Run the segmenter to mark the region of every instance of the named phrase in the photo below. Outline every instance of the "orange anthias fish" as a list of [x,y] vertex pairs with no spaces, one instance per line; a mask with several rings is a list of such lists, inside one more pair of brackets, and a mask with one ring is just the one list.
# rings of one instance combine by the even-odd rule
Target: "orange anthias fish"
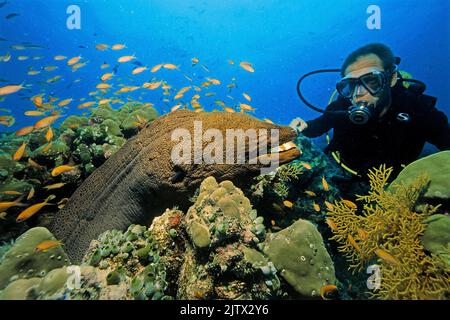
[[75,169],[77,167],[75,166],[66,165],[63,165],[56,167],[52,170],[51,175],[54,177],[59,175],[65,172],[71,171]]
[[49,185],[44,187],[44,189],[49,190],[57,189],[62,187],[66,184],[64,183],[54,183],[56,184]]
[[329,293],[334,291],[337,290],[337,286],[333,285],[324,285],[326,286],[322,286],[320,290],[320,296],[325,300],[330,300],[330,299],[326,297]]
[[254,72],[254,68],[253,68],[251,63],[247,62],[240,62],[240,66],[245,70],[252,73]]
[[354,247],[356,251],[361,252],[361,248],[359,246],[356,242],[352,235],[348,235],[348,240],[350,244]]
[[32,199],[35,193],[35,191],[34,187],[31,187],[31,188],[28,194],[27,199],[28,200]]
[[244,93],[242,94],[244,98],[250,102],[251,102],[252,99],[251,98],[247,93]]
[[327,218],[326,217],[325,221],[330,228],[331,230],[335,231],[337,230],[337,226],[331,219]]
[[13,156],[13,160],[16,161],[20,160],[22,157],[24,153],[25,149],[25,148],[27,144],[24,142],[17,150],[14,154]]
[[12,201],[0,202],[0,212],[1,212],[5,211],[14,206],[26,206],[26,204],[20,202],[23,198],[23,196],[17,199],[18,200]]
[[47,202],[57,197],[54,195],[50,195],[44,202],[33,205],[22,211],[16,219],[16,222],[22,222],[30,218],[42,209],[44,206],[49,205],[55,205]]
[[127,47],[123,44],[116,44],[112,46],[111,49],[114,50],[121,50]]
[[175,64],[165,63],[167,64],[163,64],[163,67],[170,70],[179,70],[179,66],[173,65]]
[[35,129],[43,128],[50,125],[57,120],[57,119],[61,117],[61,115],[53,115],[55,116],[50,116],[42,119],[35,123],[34,126]]
[[0,95],[5,95],[14,93],[24,88],[22,85],[9,85],[0,88]]
[[322,180],[322,185],[324,190],[327,191],[329,190],[329,186],[325,178],[324,177],[323,175]]
[[35,249],[36,252],[44,251],[48,250],[54,247],[61,246],[62,244],[62,242],[58,240],[45,240],[37,245]]
[[311,165],[307,163],[303,163],[303,161],[301,164],[305,169],[310,170],[312,169]]
[[321,210],[319,205],[317,203],[313,202],[313,207],[316,212],[319,212]]
[[71,66],[77,63],[81,58],[81,56],[77,56],[75,57],[74,57],[70,59],[67,61],[67,65]]
[[32,131],[33,133],[34,127],[32,126],[26,126],[28,127],[24,127],[16,131],[15,134],[17,136],[23,136],[31,133]]
[[46,133],[45,137],[48,143],[53,137],[53,132],[51,127],[49,125],[49,127]]
[[398,265],[400,264],[400,261],[396,258],[387,252],[381,249],[377,249],[376,248],[375,253],[378,257],[391,264]]
[[45,167],[37,163],[30,158],[28,158],[28,163],[33,167],[37,169],[42,169]]
[[329,202],[325,200],[324,203],[328,210],[331,210],[329,211],[333,210],[334,207],[332,206],[334,205]]
[[293,204],[292,202],[288,200],[284,200],[283,202],[284,206],[286,206],[288,208],[292,208],[294,206],[294,202]]
[[357,205],[351,201],[349,200],[342,199],[341,202],[348,207],[353,209],[357,209]]
[[136,58],[134,55],[130,55],[132,56],[123,56],[119,58],[118,58],[117,62],[123,63],[128,62]]
[[163,65],[164,64],[159,64],[155,65],[154,67],[152,67],[150,71],[153,73],[158,71]]
[[309,190],[306,190],[303,192],[309,196],[314,196],[312,197],[316,196],[316,192],[315,194],[314,192]]

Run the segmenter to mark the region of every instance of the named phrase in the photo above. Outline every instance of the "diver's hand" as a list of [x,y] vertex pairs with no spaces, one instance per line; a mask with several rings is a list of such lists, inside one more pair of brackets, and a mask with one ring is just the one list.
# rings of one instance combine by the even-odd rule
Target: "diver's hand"
[[298,117],[296,118],[294,118],[289,125],[291,127],[297,131],[299,133],[306,129],[308,126],[308,124],[302,119]]

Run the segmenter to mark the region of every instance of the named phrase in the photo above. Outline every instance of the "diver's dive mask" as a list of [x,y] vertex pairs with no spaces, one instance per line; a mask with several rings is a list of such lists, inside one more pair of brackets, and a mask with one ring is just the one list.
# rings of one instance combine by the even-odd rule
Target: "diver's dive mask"
[[353,96],[356,89],[360,86],[364,87],[372,96],[379,94],[385,87],[388,81],[388,73],[378,71],[374,71],[363,75],[357,78],[348,78],[346,77],[340,80],[336,85],[336,89],[341,96],[349,99]]

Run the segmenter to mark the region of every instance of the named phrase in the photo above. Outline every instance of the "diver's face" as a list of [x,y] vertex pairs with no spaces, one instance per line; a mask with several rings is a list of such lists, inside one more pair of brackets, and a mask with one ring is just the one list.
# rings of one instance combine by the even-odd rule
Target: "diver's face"
[[[384,70],[382,65],[382,61],[375,54],[371,54],[362,57],[352,64],[347,67],[345,71],[345,78],[358,78],[363,75],[372,72],[376,71],[383,72]],[[377,105],[381,100],[385,100],[383,96],[387,93],[383,92],[382,91],[381,95],[373,96],[361,85],[360,85],[355,88],[351,101],[354,105],[355,104],[361,101],[365,101],[369,104],[373,104]]]

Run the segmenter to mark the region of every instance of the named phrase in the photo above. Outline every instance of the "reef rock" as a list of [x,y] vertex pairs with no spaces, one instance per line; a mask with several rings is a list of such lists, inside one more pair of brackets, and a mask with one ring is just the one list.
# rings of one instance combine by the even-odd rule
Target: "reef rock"
[[313,224],[308,221],[300,219],[287,228],[275,233],[268,234],[267,238],[264,244],[264,252],[273,263],[277,270],[280,270],[280,274],[303,298],[312,297],[320,297],[320,287],[329,284],[334,284],[336,280],[335,275],[333,262],[324,245],[322,237]]
[[18,238],[13,246],[3,257],[0,266],[0,290],[4,288],[11,282],[18,279],[23,279],[39,277],[43,277],[52,270],[63,266],[70,265],[70,261],[61,246],[56,246],[44,251],[36,251],[36,246],[42,242],[48,240],[56,240],[54,236],[45,228],[41,227],[37,227],[29,230],[23,234]]

